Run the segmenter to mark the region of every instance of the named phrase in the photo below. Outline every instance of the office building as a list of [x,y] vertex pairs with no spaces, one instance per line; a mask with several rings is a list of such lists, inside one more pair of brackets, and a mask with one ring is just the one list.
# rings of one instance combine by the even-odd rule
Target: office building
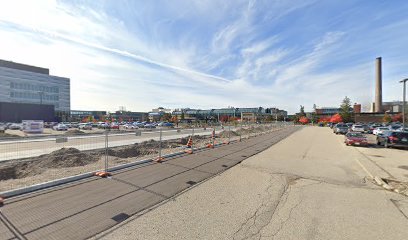
[[70,109],[70,79],[68,78],[53,76],[49,74],[49,69],[31,66],[23,64],[0,60],[0,102],[13,103],[38,104],[43,105],[53,105],[56,111],[69,113]]

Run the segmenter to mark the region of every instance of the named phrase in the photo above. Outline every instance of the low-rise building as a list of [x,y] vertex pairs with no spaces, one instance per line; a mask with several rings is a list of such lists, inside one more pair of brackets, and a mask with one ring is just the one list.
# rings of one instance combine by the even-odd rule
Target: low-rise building
[[152,111],[148,113],[148,117],[149,121],[154,122],[160,121],[160,120],[163,116],[166,113],[171,114],[172,112],[172,110],[170,109],[166,109],[162,107],[158,107],[160,108],[152,109]]
[[211,109],[206,110],[185,108],[186,109],[177,109],[172,112],[172,115],[178,117],[178,119],[186,121],[221,121],[225,119],[235,119],[240,118],[243,122],[250,118],[250,121],[255,121],[266,118],[266,116],[280,117],[284,118],[287,117],[287,111],[282,110],[275,108],[265,108],[261,107],[249,108],[243,108],[227,107],[229,108]]
[[122,121],[129,122],[137,122],[135,121],[143,122],[148,120],[149,118],[149,114],[146,112],[141,112],[123,111],[117,111],[113,113],[108,114],[110,115],[108,116],[115,121],[122,122]]
[[77,122],[81,121],[85,118],[89,117],[93,119],[100,120],[105,116],[107,115],[107,112],[105,111],[91,111],[75,110],[71,110],[70,113],[70,121],[77,121]]

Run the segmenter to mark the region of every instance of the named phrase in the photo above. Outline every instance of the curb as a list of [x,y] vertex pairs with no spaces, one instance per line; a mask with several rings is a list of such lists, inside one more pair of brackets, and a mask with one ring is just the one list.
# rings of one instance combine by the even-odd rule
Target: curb
[[380,186],[386,190],[394,192],[408,197],[408,192],[407,190],[403,191],[401,191],[397,188],[395,188],[391,186],[387,183],[381,178],[377,176],[375,176],[373,180],[375,181],[373,182]]

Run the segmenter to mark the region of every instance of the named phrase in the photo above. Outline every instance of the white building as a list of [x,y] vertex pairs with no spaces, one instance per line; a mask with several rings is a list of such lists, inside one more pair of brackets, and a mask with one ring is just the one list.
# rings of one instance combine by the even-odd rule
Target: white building
[[54,105],[56,111],[70,112],[70,79],[66,78],[49,75],[49,70],[47,69],[6,61],[0,59],[0,102],[23,103],[28,103]]

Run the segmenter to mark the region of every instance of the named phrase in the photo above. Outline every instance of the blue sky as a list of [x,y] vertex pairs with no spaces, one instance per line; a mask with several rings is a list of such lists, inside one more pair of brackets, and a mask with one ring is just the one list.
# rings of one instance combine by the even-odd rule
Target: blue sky
[[176,0],[139,1],[135,0],[67,1],[39,0],[28,1],[12,0],[0,0],[0,37],[1,41],[0,58],[33,65],[50,68],[51,74],[71,78],[71,108],[79,110],[117,110],[121,105],[132,111],[146,111],[159,106],[170,108],[188,107],[192,108],[249,107],[263,106],[283,108],[292,113],[298,111],[300,105],[305,105],[307,111],[314,106],[338,106],[346,94],[354,102],[362,103],[366,110],[374,98],[375,58],[379,56],[383,57],[383,97],[385,101],[402,99],[402,87],[398,81],[408,76],[408,4],[404,1],[329,0],[325,1],[301,0],[230,1]]

